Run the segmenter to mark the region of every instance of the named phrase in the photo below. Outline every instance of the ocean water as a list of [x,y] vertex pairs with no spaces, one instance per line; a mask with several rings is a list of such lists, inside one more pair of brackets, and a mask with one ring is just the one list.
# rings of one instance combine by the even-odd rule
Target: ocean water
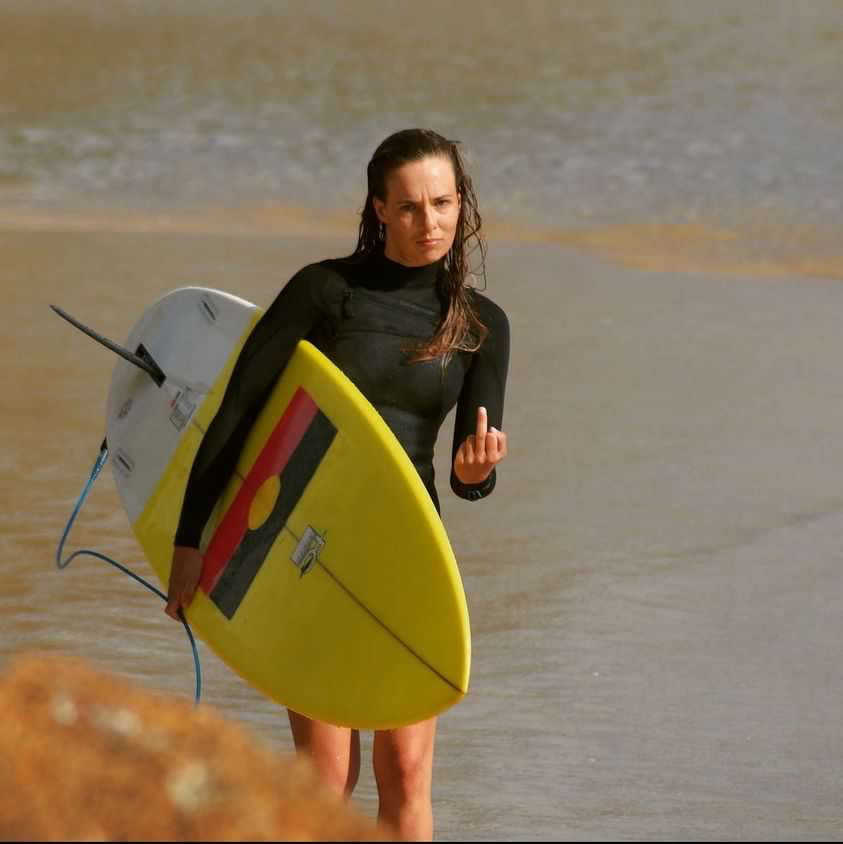
[[[183,283],[221,287],[263,305],[302,264],[351,249],[369,155],[388,133],[412,125],[430,126],[464,144],[489,232],[488,291],[509,314],[514,342],[504,422],[511,446],[495,495],[475,506],[455,499],[440,479],[444,518],[463,574],[471,614],[474,658],[470,694],[440,720],[434,787],[438,837],[444,840],[839,840],[842,737],[839,728],[843,513],[841,289],[843,274],[843,4],[834,0],[511,2],[320,2],[185,0],[0,0],[0,382],[3,386],[0,467],[0,658],[28,648],[73,651],[136,681],[189,697],[193,670],[186,638],[154,597],[102,562],[80,557],[64,573],[54,570],[55,548],[100,444],[112,357],[48,311],[53,302],[119,342],[152,299]],[[205,699],[282,751],[292,749],[285,713],[245,685],[201,645]],[[131,534],[107,470],[86,504],[68,549],[94,547],[154,579]],[[377,800],[367,755],[355,801],[372,814]],[[438,478],[447,478],[448,421],[437,454]]]
[[0,73],[0,198],[43,204],[70,202],[211,205],[279,204],[323,210],[358,209],[365,193],[365,165],[380,139],[406,126],[429,126],[465,144],[483,207],[494,217],[568,226],[603,219],[678,218],[719,220],[762,207],[794,222],[840,217],[843,191],[843,95],[843,10],[837,0],[785,1],[599,0],[586,4],[545,0],[424,3],[255,0],[234,4],[211,0],[113,0],[2,0]]

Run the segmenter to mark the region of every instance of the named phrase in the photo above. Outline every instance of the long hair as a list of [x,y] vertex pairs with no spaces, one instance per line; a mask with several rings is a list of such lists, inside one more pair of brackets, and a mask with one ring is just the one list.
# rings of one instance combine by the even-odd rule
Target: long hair
[[471,180],[467,173],[456,141],[448,140],[430,129],[406,129],[389,136],[378,146],[367,167],[368,191],[360,222],[357,246],[349,259],[361,259],[384,250],[386,232],[375,211],[373,198],[385,201],[387,180],[392,172],[405,164],[432,156],[440,156],[449,159],[453,168],[460,208],[453,244],[446,256],[437,283],[440,297],[447,305],[442,321],[430,341],[415,349],[410,358],[411,362],[440,359],[444,369],[456,351],[474,352],[480,347],[488,332],[473,310],[469,297],[467,280],[473,275],[468,257],[478,250],[480,258],[478,271],[485,281],[485,264],[486,246],[481,230],[482,222]]

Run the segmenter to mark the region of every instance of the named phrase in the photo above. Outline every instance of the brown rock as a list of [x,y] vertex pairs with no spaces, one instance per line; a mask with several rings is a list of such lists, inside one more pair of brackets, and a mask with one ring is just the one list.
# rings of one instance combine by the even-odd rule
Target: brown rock
[[15,658],[0,678],[0,840],[391,840],[386,831],[323,788],[307,760],[270,753],[243,729],[209,707],[143,690],[74,658],[34,654]]

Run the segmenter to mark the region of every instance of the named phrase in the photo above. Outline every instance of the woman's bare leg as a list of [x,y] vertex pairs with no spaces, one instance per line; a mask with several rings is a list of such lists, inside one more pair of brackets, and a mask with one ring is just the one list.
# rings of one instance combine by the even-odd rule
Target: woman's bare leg
[[431,841],[433,833],[432,800],[432,776],[436,717],[417,724],[392,730],[376,731],[373,749],[374,772],[379,794],[379,820],[391,824],[397,831],[401,840]]
[[349,798],[358,780],[360,768],[360,748],[359,731],[335,726],[314,720],[288,710],[289,718],[296,751],[310,756],[321,779],[336,793]]

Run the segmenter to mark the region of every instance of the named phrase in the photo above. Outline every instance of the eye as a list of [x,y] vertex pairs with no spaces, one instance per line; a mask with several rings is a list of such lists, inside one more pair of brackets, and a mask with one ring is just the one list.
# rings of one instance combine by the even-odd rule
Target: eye
[[436,201],[436,205],[440,207],[444,207],[445,206],[450,205],[450,199],[446,198],[441,198]]

